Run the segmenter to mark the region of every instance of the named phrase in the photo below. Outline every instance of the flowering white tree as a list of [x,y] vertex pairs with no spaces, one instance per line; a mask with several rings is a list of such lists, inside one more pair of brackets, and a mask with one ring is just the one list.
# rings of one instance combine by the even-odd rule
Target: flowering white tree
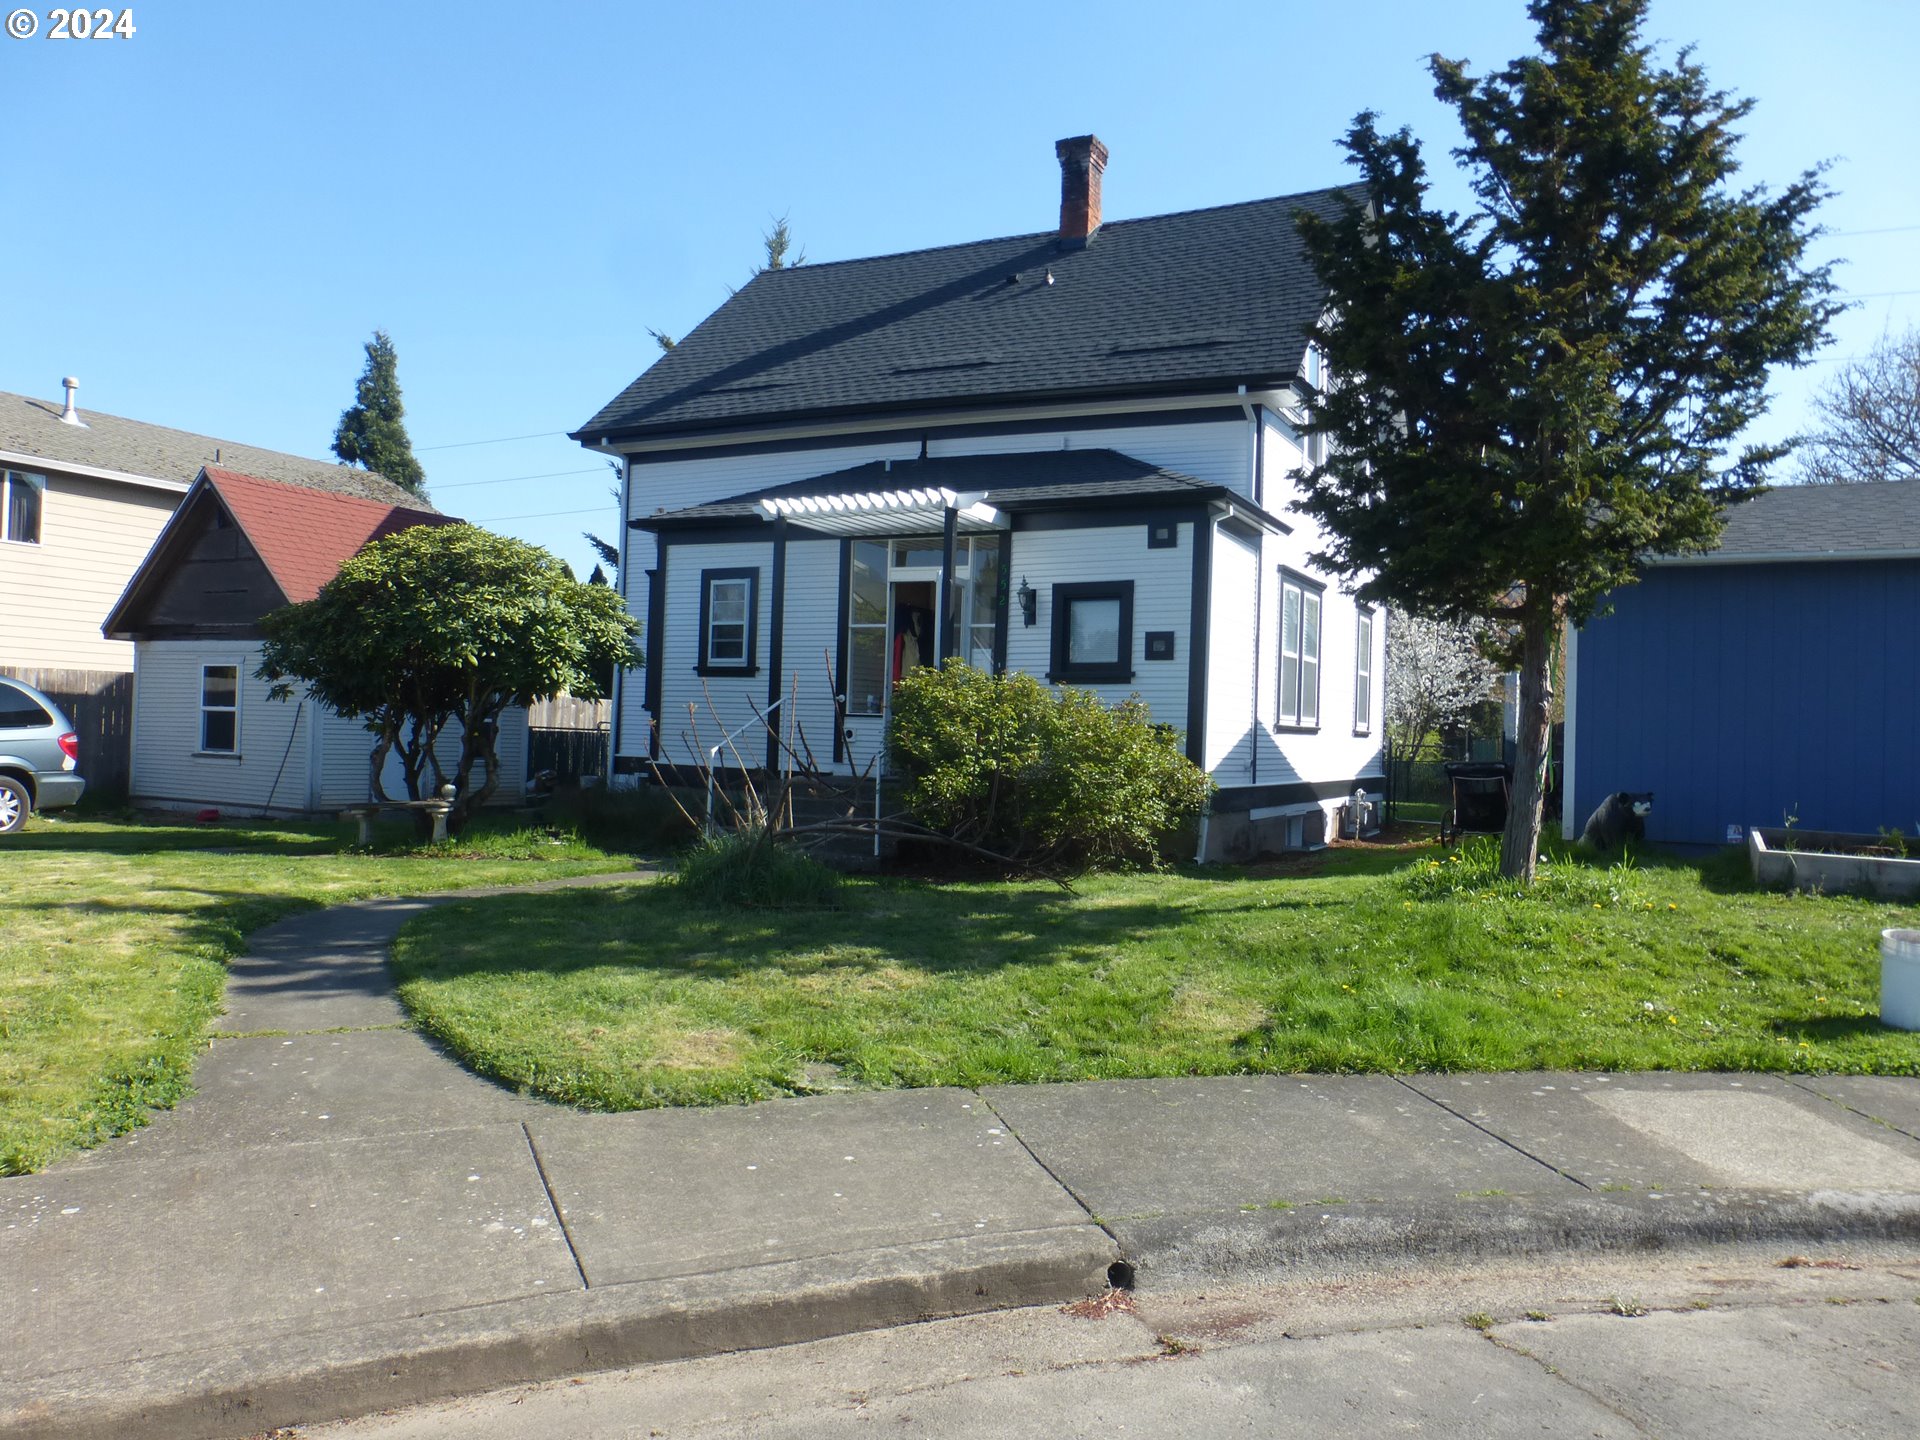
[[1479,652],[1471,626],[1417,616],[1393,609],[1388,620],[1386,723],[1395,754],[1412,756],[1430,733],[1466,725],[1476,704],[1485,698],[1500,671]]

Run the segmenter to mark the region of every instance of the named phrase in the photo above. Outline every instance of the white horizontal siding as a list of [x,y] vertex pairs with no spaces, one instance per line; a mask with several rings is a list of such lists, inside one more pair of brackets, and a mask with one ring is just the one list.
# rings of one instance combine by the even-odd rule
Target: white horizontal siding
[[786,562],[786,590],[781,693],[786,702],[781,713],[782,735],[786,734],[790,710],[796,713],[812,756],[824,767],[830,767],[836,722],[833,685],[838,643],[840,542],[833,539],[799,539],[790,534]]
[[[1373,719],[1367,735],[1354,734],[1357,605],[1351,593],[1315,566],[1309,556],[1325,542],[1313,517],[1290,511],[1299,489],[1290,473],[1302,464],[1301,448],[1283,423],[1269,418],[1263,445],[1265,508],[1289,522],[1291,535],[1265,537],[1262,549],[1258,754],[1244,783],[1267,785],[1301,782],[1329,783],[1382,774],[1381,678],[1384,674],[1385,623],[1375,615]],[[1277,733],[1281,592],[1278,572],[1282,566],[1324,582],[1321,643],[1321,696],[1319,728],[1313,733]]]
[[1251,430],[1237,413],[1227,412],[1232,418],[1197,422],[1151,425],[1062,424],[1015,433],[930,439],[927,452],[933,457],[1010,454],[1070,450],[1109,449],[1246,494],[1251,474]]
[[[268,683],[254,677],[260,659],[258,644],[192,640],[146,641],[136,643],[131,791],[133,803],[161,806],[218,807],[244,812],[300,812],[307,806],[311,730],[319,709],[306,700],[270,700]],[[235,664],[239,674],[238,753],[232,756],[200,754],[202,666],[210,664]]]
[[[1176,548],[1148,549],[1146,525],[1013,532],[1008,573],[1011,610],[1007,666],[1045,678],[1051,665],[1052,588],[1055,584],[1133,580],[1132,682],[1086,686],[1111,704],[1136,694],[1147,703],[1156,721],[1186,732],[1194,525],[1181,523]],[[1175,634],[1175,660],[1146,661],[1143,636],[1147,630],[1172,630]],[[1026,627],[1012,598],[1025,578],[1038,593],[1036,623]]]
[[106,481],[52,475],[45,490],[39,545],[0,541],[0,669],[62,669],[124,671],[134,668],[131,643],[104,639],[100,630],[105,620],[177,504],[180,496]]
[[1207,683],[1205,766],[1221,786],[1250,784],[1260,737],[1254,708],[1256,659],[1256,583],[1260,562],[1260,543],[1216,529],[1213,540]]
[[[372,798],[369,770],[374,738],[362,720],[347,718],[323,709],[318,729],[322,759],[315,804],[322,812],[365,803]],[[515,804],[524,798],[528,763],[528,726],[525,708],[510,705],[502,714],[495,749],[502,779],[488,804]],[[450,781],[459,762],[462,727],[452,721],[437,739],[434,750]],[[382,787],[389,800],[406,799],[403,766],[390,752],[382,768]],[[484,783],[484,769],[477,767],[471,782],[475,788]]]
[[[660,639],[661,757],[678,764],[704,763],[705,749],[720,742],[725,732],[753,721],[756,703],[764,710],[769,680],[767,665],[771,618],[772,546],[770,525],[764,538],[752,541],[675,545],[670,548],[664,628]],[[704,570],[750,568],[759,570],[757,593],[758,617],[752,675],[698,675],[701,574]],[[765,763],[765,736],[741,749],[741,757],[749,766]],[[629,753],[646,754],[644,728],[622,740]]]

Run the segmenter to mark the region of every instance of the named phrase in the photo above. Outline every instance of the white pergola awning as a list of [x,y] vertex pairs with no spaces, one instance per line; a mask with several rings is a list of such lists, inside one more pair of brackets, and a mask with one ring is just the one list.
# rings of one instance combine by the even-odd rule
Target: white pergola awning
[[962,493],[939,487],[872,492],[765,498],[756,503],[767,520],[784,519],[803,528],[835,535],[896,535],[918,530],[936,531],[943,530],[948,510],[954,512],[957,530],[963,533],[1004,529],[1008,526],[1002,512],[986,503],[982,493]]

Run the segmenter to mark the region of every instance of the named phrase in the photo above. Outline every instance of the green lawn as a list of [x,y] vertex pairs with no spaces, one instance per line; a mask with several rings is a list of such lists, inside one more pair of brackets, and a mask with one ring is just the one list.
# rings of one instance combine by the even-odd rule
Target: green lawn
[[[34,819],[24,832],[0,841],[0,1173],[30,1173],[61,1155],[144,1123],[151,1106],[170,1106],[187,1088],[192,1061],[219,1006],[228,959],[242,952],[245,934],[293,911],[361,897],[505,883],[622,868],[633,862],[535,832],[479,834],[454,841],[449,854],[353,852],[350,827],[112,823],[63,817]],[[408,847],[407,831],[395,830],[387,843]]]
[[418,1020],[482,1072],[555,1098],[603,1109],[741,1100],[848,1084],[878,1087],[1266,1071],[1498,1070],[1554,1067],[1801,1070],[1920,1074],[1920,1039],[1877,1023],[1878,930],[1920,922],[1916,910],[1857,900],[1753,893],[1733,853],[1699,865],[1655,858],[1612,870],[1560,861],[1533,895],[1514,897],[1487,883],[1491,869],[1426,847],[1405,852],[1336,852],[1311,873],[1196,872],[1087,879],[1071,895],[1049,885],[852,880],[839,911],[748,913],[694,909],[665,884],[463,903],[411,921],[396,952],[403,997]]

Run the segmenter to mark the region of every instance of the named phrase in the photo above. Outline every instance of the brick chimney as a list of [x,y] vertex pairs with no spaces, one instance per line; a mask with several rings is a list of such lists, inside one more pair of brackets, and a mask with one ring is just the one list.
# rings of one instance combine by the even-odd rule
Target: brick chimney
[[1056,141],[1056,152],[1061,168],[1060,238],[1068,243],[1084,244],[1100,227],[1102,174],[1109,154],[1108,149],[1096,136],[1090,134]]

